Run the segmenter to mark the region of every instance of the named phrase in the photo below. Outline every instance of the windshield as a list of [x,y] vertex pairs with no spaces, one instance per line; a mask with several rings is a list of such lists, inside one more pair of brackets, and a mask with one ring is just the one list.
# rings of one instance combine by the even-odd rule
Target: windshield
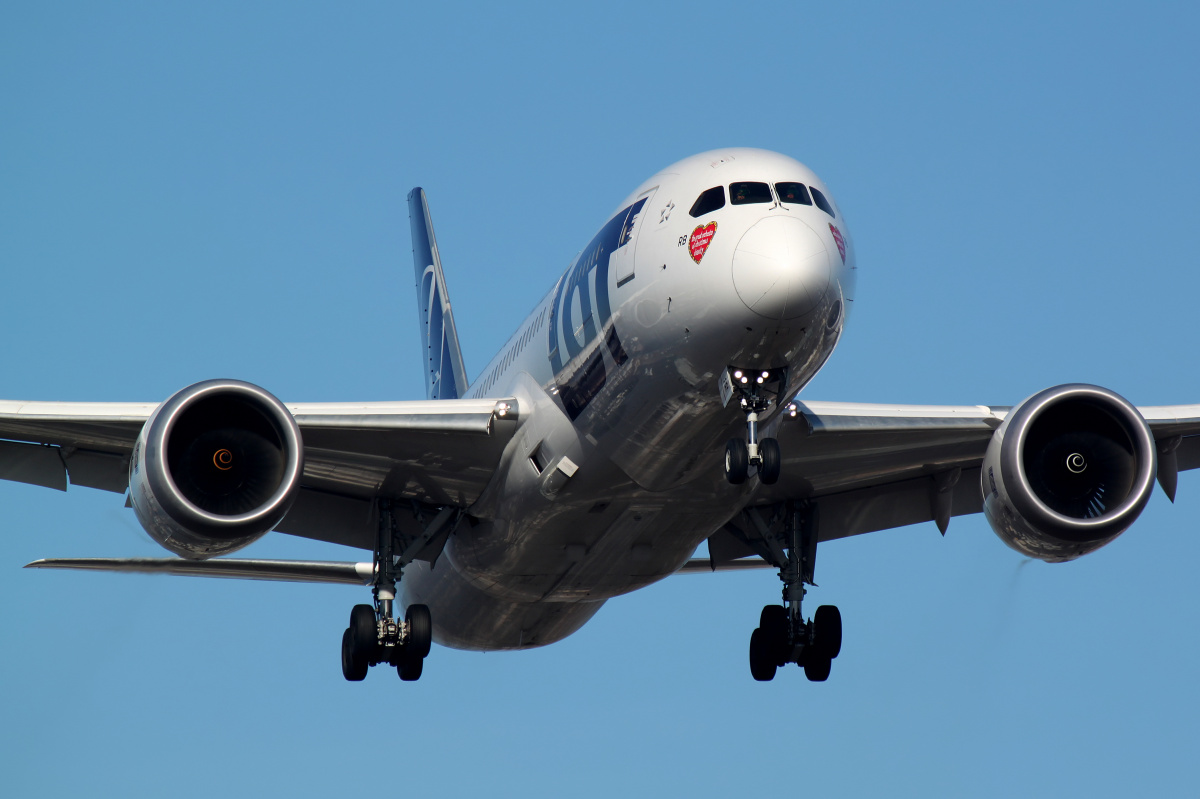
[[717,186],[704,191],[697,199],[689,212],[692,217],[698,217],[724,207],[725,203],[725,198],[723,186]]
[[772,202],[773,198],[768,184],[759,182],[739,182],[730,184],[730,192],[731,204],[735,205]]
[[825,196],[817,189],[814,186],[811,190],[813,199],[818,207],[832,217],[836,218],[836,215],[831,205]]
[[786,204],[798,204],[811,205],[812,201],[805,185],[801,183],[791,182],[783,182],[775,184],[775,186],[780,202]]

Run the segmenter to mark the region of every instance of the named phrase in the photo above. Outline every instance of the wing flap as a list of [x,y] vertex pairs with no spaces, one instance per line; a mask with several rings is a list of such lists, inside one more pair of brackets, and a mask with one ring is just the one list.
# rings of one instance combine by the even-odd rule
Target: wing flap
[[78,449],[65,449],[64,459],[71,484],[118,493],[124,493],[128,486],[128,476],[130,455],[122,453],[100,452]]
[[760,558],[756,557],[723,562],[714,564],[710,558],[693,558],[688,560],[674,573],[679,574],[688,574],[727,571],[753,570],[769,568],[773,568],[772,564]]
[[302,487],[289,513],[275,529],[280,532],[295,536],[372,550],[375,542],[376,530],[372,501]]
[[[936,501],[937,485],[934,477],[921,477],[821,497],[819,505],[820,511],[819,540],[824,541],[936,520]],[[982,512],[983,500],[980,481],[981,469],[976,467],[964,470],[951,491],[949,516],[958,516]]]
[[65,491],[67,487],[66,470],[58,447],[8,441],[0,441],[0,479],[21,482]]

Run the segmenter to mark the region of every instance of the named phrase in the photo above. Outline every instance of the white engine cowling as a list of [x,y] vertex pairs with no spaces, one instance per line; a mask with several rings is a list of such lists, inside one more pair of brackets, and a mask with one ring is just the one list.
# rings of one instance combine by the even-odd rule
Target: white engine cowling
[[1070,384],[1047,389],[1027,399],[1011,411],[991,438],[982,467],[982,489],[985,515],[996,534],[1016,551],[1051,563],[1071,560],[1107,544],[1130,526],[1142,512],[1152,491],[1156,473],[1155,441],[1145,421],[1134,406],[1110,390],[1086,384]]
[[238,550],[274,528],[289,510],[297,494],[303,466],[303,446],[300,431],[292,415],[278,399],[263,389],[240,380],[209,380],[189,386],[166,400],[146,422],[136,442],[130,465],[131,502],[139,521],[153,539],[170,551],[187,558],[202,559]]

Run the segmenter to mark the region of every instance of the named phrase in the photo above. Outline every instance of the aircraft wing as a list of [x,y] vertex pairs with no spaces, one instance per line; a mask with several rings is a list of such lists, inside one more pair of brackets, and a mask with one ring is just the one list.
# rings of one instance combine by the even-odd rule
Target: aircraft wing
[[[286,404],[301,429],[306,454],[301,491],[291,511],[276,529],[289,534],[372,549],[375,533],[370,511],[376,497],[411,500],[428,505],[466,507],[474,502],[487,484],[519,419],[517,399],[437,400],[398,402]],[[158,403],[73,403],[0,401],[0,478],[66,490],[68,483],[122,493],[127,490],[129,461],[137,436]]]
[[[766,434],[778,438],[783,454],[782,474],[777,484],[759,487],[755,503],[767,504],[790,500],[820,500],[820,540],[828,540],[934,520],[944,529],[950,517],[982,512],[981,464],[993,431],[1002,423],[1010,408],[991,406],[926,406],[817,402],[795,402],[793,408],[774,421]],[[1159,447],[1160,482],[1173,501],[1172,457],[1179,471],[1200,467],[1200,405],[1139,407]]]

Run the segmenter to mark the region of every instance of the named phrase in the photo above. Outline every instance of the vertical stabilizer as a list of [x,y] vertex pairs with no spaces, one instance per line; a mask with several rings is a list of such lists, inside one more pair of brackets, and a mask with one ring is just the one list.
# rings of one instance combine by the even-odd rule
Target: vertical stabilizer
[[452,399],[460,397],[468,387],[464,365],[441,265],[425,193],[422,188],[418,187],[409,192],[408,199],[420,327],[425,357],[425,376],[428,398],[433,399]]

